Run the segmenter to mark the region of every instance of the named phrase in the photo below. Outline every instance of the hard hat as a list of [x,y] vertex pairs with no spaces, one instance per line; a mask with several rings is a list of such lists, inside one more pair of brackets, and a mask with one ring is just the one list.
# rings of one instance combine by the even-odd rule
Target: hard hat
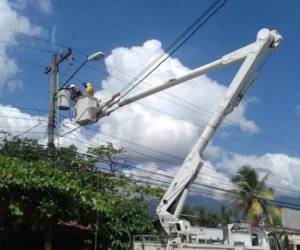
[[86,86],[91,86],[91,84],[92,83],[88,82],[87,81]]
[[76,85],[72,84],[68,87],[73,88],[75,88],[75,86]]

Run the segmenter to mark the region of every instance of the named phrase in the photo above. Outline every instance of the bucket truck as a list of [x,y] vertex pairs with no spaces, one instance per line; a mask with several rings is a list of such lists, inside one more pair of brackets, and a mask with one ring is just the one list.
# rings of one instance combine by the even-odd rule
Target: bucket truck
[[198,175],[204,163],[203,156],[204,151],[212,137],[226,116],[232,112],[237,106],[257,77],[257,67],[263,56],[274,51],[278,46],[282,38],[280,34],[275,30],[271,30],[264,28],[258,32],[256,41],[248,45],[223,56],[221,58],[192,70],[185,75],[167,81],[160,85],[156,86],[127,98],[123,98],[119,95],[114,95],[112,99],[102,104],[95,97],[82,97],[78,99],[75,110],[76,110],[75,122],[81,125],[93,123],[106,116],[123,106],[127,105],[141,99],[220,68],[229,66],[236,63],[241,63],[240,68],[226,91],[224,99],[221,101],[217,110],[212,116],[196,143],[186,158],[160,202],[156,211],[161,225],[168,238],[165,242],[157,241],[150,237],[142,236],[135,238],[134,245],[134,250],[183,249],[246,249],[277,250],[279,246],[275,236],[259,227],[253,227],[248,223],[232,224],[228,225],[227,233],[225,235],[222,229],[213,229],[196,227],[192,227],[188,221],[180,219],[181,213],[191,186]]

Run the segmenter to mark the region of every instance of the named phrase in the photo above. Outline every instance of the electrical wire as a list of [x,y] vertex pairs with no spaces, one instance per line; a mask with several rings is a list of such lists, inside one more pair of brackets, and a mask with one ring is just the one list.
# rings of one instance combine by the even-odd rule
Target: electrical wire
[[[284,201],[276,199],[263,199],[264,200],[272,204],[283,207],[298,208],[300,207],[300,204],[289,202]],[[227,193],[232,191],[220,187],[208,185],[207,184],[195,183],[192,185],[201,186],[207,188],[213,189],[219,191],[220,191]],[[168,175],[164,174],[160,174],[160,173],[143,169],[143,171],[149,172],[149,173],[157,175],[161,175],[169,178],[173,178],[173,176]],[[120,163],[118,164],[128,168],[128,164],[124,164]],[[81,155],[85,155],[89,157],[91,157],[91,155],[81,153]],[[158,182],[162,180],[157,180],[155,179],[156,182]],[[129,166],[133,168],[135,167],[133,166]],[[167,181],[163,181],[161,182],[165,182]],[[259,197],[260,198],[262,199],[263,198]],[[135,168],[137,168],[136,166]],[[149,178],[148,176],[147,178]]]
[[17,135],[13,136],[16,138],[17,138],[24,135],[25,134],[29,133],[34,129],[41,125],[41,121],[40,120],[37,124],[26,130]]
[[[201,175],[203,175],[211,177],[215,179],[219,179],[217,178],[214,176],[206,174],[202,172],[201,171]],[[292,191],[293,192],[298,193],[298,191],[296,190],[289,189],[285,188],[284,190]],[[227,176],[228,174],[228,172],[224,171],[220,171],[226,174]],[[279,187],[281,191],[282,191],[282,187],[280,187],[278,185],[278,189]],[[219,171],[218,169],[211,168],[214,169],[212,170]],[[286,195],[287,198],[292,199],[291,197],[287,197]],[[153,174],[156,172],[151,173]],[[273,187],[276,185],[271,186]],[[232,176],[234,175],[233,173]],[[220,182],[219,180],[217,181]],[[96,144],[95,146],[97,146]]]
[[[152,148],[146,147],[143,145],[135,143],[129,142],[131,141],[126,140],[123,138],[119,138],[115,136],[103,133],[105,134],[103,135],[109,136],[116,139],[121,140],[125,140],[125,142],[133,144],[139,147],[141,147],[141,146],[145,148],[154,152],[159,153],[166,155],[173,156],[174,158],[174,155],[172,155],[168,153],[164,152],[162,153],[161,151],[153,150]],[[32,119],[19,117],[9,116],[3,116],[1,117],[13,118],[27,120],[39,120],[37,119]],[[184,159],[176,156],[175,156],[178,159],[182,161]],[[228,174],[228,172],[223,172],[226,174]],[[68,133],[69,133],[73,131],[68,131]],[[164,163],[168,163],[168,162],[164,161]],[[171,165],[173,163],[169,163]],[[219,170],[217,171],[221,171],[221,172],[223,171]],[[297,190],[293,190],[291,191],[295,191]],[[152,156],[149,157],[153,158]],[[77,129],[76,127],[75,129]],[[107,140],[106,142],[108,142]],[[91,144],[90,146],[92,146]],[[143,152],[142,154],[144,154]],[[153,162],[153,159],[152,160]],[[157,159],[156,160],[157,162]]]
[[[18,63],[25,64],[41,68],[44,68],[45,66],[41,64],[39,64],[35,62],[30,61],[22,59],[18,59]],[[0,53],[0,57],[6,58],[11,60],[12,58],[9,57],[5,55],[1,54]]]
[[19,42],[14,42],[2,40],[0,40],[0,43],[8,44],[10,45],[19,47],[29,49],[35,50],[40,52],[49,53],[51,54],[56,53],[54,51],[46,49],[34,47],[29,45],[23,44],[17,43]]
[[[95,146],[97,145],[89,144],[89,146]],[[291,190],[289,191],[298,192],[295,190]],[[227,174],[229,173],[227,172],[223,172]],[[79,140],[77,139],[77,141],[81,141]],[[139,144],[136,145],[141,146]],[[212,176],[210,176],[210,177],[214,177]],[[23,119],[22,117],[21,119]],[[106,142],[108,142],[107,140]],[[219,171],[218,169],[217,171]],[[208,175],[209,176],[208,174],[205,175]],[[24,131],[23,130],[23,132],[24,132]],[[182,159],[183,161],[183,158]],[[171,164],[171,163],[170,162],[170,164]]]
[[[197,25],[195,29],[182,41],[173,49],[168,53],[168,55],[153,68],[141,79],[126,91],[122,96],[123,97],[125,96],[135,88],[142,82],[151,74],[163,63],[171,56],[189,40],[192,36],[210,20],[222,7],[226,4],[227,0],[222,1],[222,2],[216,9],[212,9],[221,1],[219,0],[218,0],[212,4],[196,21],[193,25],[188,28],[188,30],[190,29],[203,18],[207,15],[208,15],[204,20],[204,21]],[[182,38],[178,37],[180,38],[178,41]],[[177,41],[175,41],[176,45]],[[145,72],[148,70],[147,68]],[[213,11],[210,13],[208,12]],[[151,63],[150,64],[152,67]]]
[[[23,117],[13,116],[0,115],[0,117],[5,118],[7,118],[20,119],[24,120],[39,121],[39,119],[37,118],[27,118]],[[46,121],[46,119],[44,120],[40,120],[42,121]]]
[[[255,137],[264,141],[265,142],[275,145],[280,148],[292,150],[294,153],[299,154],[300,149],[296,149],[295,145],[292,145],[281,139],[276,138],[265,133],[260,132],[258,135],[257,131],[250,128],[244,127],[242,129],[241,125],[227,118],[224,119],[224,124],[243,131],[250,134]],[[170,93],[164,92],[163,95],[167,95],[182,102],[192,107],[186,106],[165,97],[159,94],[156,94],[157,97],[164,100],[177,105],[185,109],[196,113],[209,118],[213,114],[214,113],[206,109],[179,97]],[[152,107],[149,105],[144,104],[140,102],[136,102],[150,109],[158,111],[158,112],[166,114],[166,112]],[[85,66],[88,68],[99,72],[103,74],[107,75],[107,73],[101,70],[91,66]],[[117,69],[114,67],[111,69],[118,71],[123,74],[128,75],[127,73]],[[123,80],[113,75],[110,75],[111,77],[121,81]],[[258,147],[267,151],[267,148],[263,146],[258,146]],[[168,115],[178,119],[179,118],[172,114],[167,114]],[[144,82],[150,86],[152,85],[146,82]],[[179,119],[184,120],[183,117]],[[264,64],[267,62],[265,60]]]
[[[272,138],[273,140],[276,139],[274,140],[278,141],[277,146],[278,144],[281,148],[283,144],[281,139],[279,142],[278,140],[278,139],[276,138]],[[257,135],[256,132],[257,131],[253,131],[249,130],[249,133],[251,133],[255,136],[261,137],[261,135]],[[197,109],[198,107],[198,109],[202,107],[200,107],[191,103],[188,104],[194,105]],[[232,124],[232,126],[238,126],[236,127],[240,128],[240,125]],[[185,100],[180,100],[183,101],[187,103],[187,101]],[[64,45],[65,47],[69,47],[70,46]],[[45,41],[45,39],[40,39],[43,41]],[[43,67],[43,65],[38,65],[41,67]],[[205,110],[206,113],[209,110]],[[82,53],[85,55],[86,55],[86,53]],[[269,138],[265,138],[268,140],[269,140]],[[284,144],[286,144],[285,141]],[[177,98],[179,99],[178,96]],[[12,30],[11,32],[13,32]],[[29,37],[31,37],[30,35]],[[40,40],[39,38],[38,40]],[[57,44],[59,44],[58,42]],[[173,97],[175,97],[174,95]],[[296,152],[295,150],[294,152]],[[298,151],[297,152],[298,154]]]
[[[20,35],[31,39],[44,42],[49,44],[52,45],[54,44],[64,48],[69,48],[74,46],[69,46],[63,43],[59,42],[54,42],[50,39],[48,39],[32,35],[27,34],[23,32],[17,31],[7,27],[1,26],[0,25],[0,30],[7,32],[8,32]],[[82,55],[87,56],[87,54],[81,50],[77,49],[74,48],[73,50]]]
[[[268,199],[260,197],[257,198],[259,198],[275,205],[278,205],[286,207],[287,206],[294,206],[299,208],[300,210],[300,204],[296,203],[289,202],[283,201],[276,199]],[[200,186],[215,190],[220,191],[226,193],[230,193],[234,195],[236,195],[236,193],[231,190],[222,188],[221,187],[204,184],[195,182],[195,183],[192,184],[192,186]],[[143,169],[143,171],[145,171],[151,174],[151,175],[156,174],[154,175],[159,175],[173,179],[175,177],[165,174],[161,174],[157,172]],[[128,167],[129,165],[120,163],[119,165]],[[154,180],[159,182],[166,183],[166,181],[163,181],[155,179]],[[88,154],[83,154],[81,155],[85,155],[89,157],[94,157]],[[153,178],[148,176],[146,178],[150,179],[151,180]],[[135,167],[131,166],[130,167],[134,168]],[[170,181],[169,184],[171,183]]]

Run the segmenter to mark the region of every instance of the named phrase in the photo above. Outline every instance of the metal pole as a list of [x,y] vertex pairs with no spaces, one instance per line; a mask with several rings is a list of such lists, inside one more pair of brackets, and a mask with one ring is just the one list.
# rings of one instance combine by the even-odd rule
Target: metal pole
[[49,105],[48,122],[47,135],[48,133],[48,142],[49,154],[52,159],[54,155],[54,139],[55,119],[55,94],[57,79],[58,66],[57,65],[57,56],[55,53],[52,57],[51,64],[51,72],[50,91],[50,98],[49,96],[50,101]]

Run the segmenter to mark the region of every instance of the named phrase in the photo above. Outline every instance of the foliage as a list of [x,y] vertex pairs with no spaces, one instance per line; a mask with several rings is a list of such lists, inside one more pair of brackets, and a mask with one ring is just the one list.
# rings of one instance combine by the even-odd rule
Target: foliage
[[112,249],[127,250],[131,249],[131,245],[132,235],[144,233],[153,231],[153,225],[146,213],[146,210],[143,204],[137,201],[132,201],[126,200],[124,201],[120,201],[116,203],[109,216],[106,221],[101,221],[99,230],[100,234],[99,236],[102,237],[102,247],[105,248],[109,245],[108,249]]
[[87,184],[84,178],[80,179],[71,172],[65,172],[50,165],[43,161],[29,162],[10,157],[0,156],[0,193],[1,197],[0,204],[0,216],[2,225],[16,224],[24,224],[34,230],[44,230],[47,226],[60,220],[66,221],[75,220],[85,225],[93,221],[98,215],[107,213],[109,209],[107,198],[103,193],[95,192],[92,186]]
[[246,219],[258,222],[263,221],[272,224],[278,223],[280,220],[280,210],[269,202],[274,198],[273,190],[267,186],[268,175],[266,175],[259,180],[258,176],[254,168],[247,166],[243,166],[238,172],[232,179],[232,182],[238,187],[234,190],[231,190],[228,194],[233,200],[236,211],[242,211],[243,219]]
[[191,223],[192,225],[196,225],[206,227],[214,227],[225,226],[230,223],[231,223],[232,219],[232,210],[225,207],[226,206],[221,206],[221,208],[220,213],[216,213],[208,210],[200,206],[196,206],[192,208],[188,206],[185,206],[182,213],[184,214]]
[[[65,148],[56,149],[54,162],[49,161],[47,148],[39,145],[37,141],[29,139],[20,139],[15,137],[2,140],[0,151],[0,228],[4,229],[10,226],[25,228],[27,232],[34,232],[39,231],[46,234],[58,221],[74,221],[82,225],[90,225],[98,229],[99,239],[99,249],[107,248],[116,249],[130,249],[131,235],[135,233],[146,233],[152,230],[152,224],[147,214],[144,203],[136,200],[140,196],[147,197],[161,195],[161,189],[137,185],[131,182],[129,178],[111,173],[104,173],[96,171],[100,160],[84,155],[78,155],[76,147],[72,146]],[[105,146],[100,147],[107,153],[111,146],[105,151]],[[101,150],[96,148],[94,152]],[[96,221],[100,222],[97,227]]]
[[14,137],[10,138],[8,134],[2,141],[0,150],[0,154],[5,156],[12,157],[17,157],[22,160],[29,161],[33,161],[46,160],[48,155],[46,149],[35,140],[27,138],[21,139],[17,137]]
[[77,170],[77,171],[93,169],[94,165],[93,164],[94,162],[87,158],[82,156],[77,153],[77,148],[73,145],[66,147],[62,147],[54,151],[54,160],[49,161],[50,157],[48,153],[48,148],[44,146],[39,144],[37,140],[26,138],[13,137],[6,135],[2,141],[0,149],[0,154],[5,156],[12,157],[16,157],[22,160],[31,162],[44,160],[45,161],[66,170]]
[[100,158],[104,163],[104,160],[109,167],[111,172],[114,173],[119,169],[120,169],[120,161],[124,161],[121,155],[124,151],[122,148],[118,149],[114,147],[112,143],[108,143],[107,145],[102,145],[98,147],[92,147],[88,148],[88,153],[91,154],[96,157],[95,163],[99,161]]
[[226,226],[231,223],[232,223],[233,219],[233,210],[230,208],[228,208],[223,205],[221,207],[220,216],[219,214],[220,219],[220,223],[222,226]]

